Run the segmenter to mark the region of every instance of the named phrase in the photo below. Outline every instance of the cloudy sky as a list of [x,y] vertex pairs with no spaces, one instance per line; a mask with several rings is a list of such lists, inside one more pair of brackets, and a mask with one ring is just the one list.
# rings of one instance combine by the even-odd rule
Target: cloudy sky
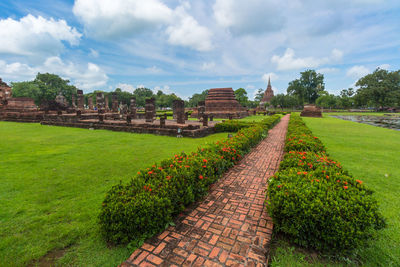
[[289,81],[299,77],[299,72],[311,68],[325,75],[326,89],[332,93],[338,93],[341,89],[351,87],[357,79],[379,67],[391,70],[400,69],[400,1],[372,0],[214,0],[208,1],[160,0],[0,0],[0,76],[5,82],[32,80],[38,71],[58,74],[86,92],[98,89],[109,91],[117,87],[130,91],[142,86],[156,90],[160,89],[167,93],[174,92],[184,98],[208,88],[223,87],[246,88],[251,98],[258,88],[265,88],[269,76],[276,93],[285,93]]

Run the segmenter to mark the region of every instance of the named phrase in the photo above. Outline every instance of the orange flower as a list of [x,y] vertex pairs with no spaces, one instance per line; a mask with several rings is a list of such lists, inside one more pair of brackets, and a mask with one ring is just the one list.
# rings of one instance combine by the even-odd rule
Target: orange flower
[[326,179],[329,179],[329,176],[327,174]]
[[283,186],[281,185],[276,186],[279,188],[280,188]]
[[344,189],[348,189],[348,186],[343,186]]
[[301,175],[303,173],[301,172],[297,172],[298,175]]
[[364,183],[360,180],[356,180],[357,183],[361,184]]
[[201,175],[199,175],[199,179],[203,179],[204,177]]
[[140,175],[141,173],[142,172],[138,171],[137,174]]
[[206,164],[207,160],[208,159],[203,159],[203,163],[204,161]]
[[205,168],[208,167],[204,165],[201,167]]

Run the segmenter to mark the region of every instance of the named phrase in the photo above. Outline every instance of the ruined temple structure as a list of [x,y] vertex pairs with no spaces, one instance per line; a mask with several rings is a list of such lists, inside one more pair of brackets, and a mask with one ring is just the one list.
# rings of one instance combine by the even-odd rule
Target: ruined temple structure
[[313,104],[307,104],[309,105],[305,105],[303,110],[300,115],[300,116],[305,117],[322,117],[322,114],[320,108],[317,107]]
[[132,118],[132,119],[136,119],[137,117],[136,101],[136,100],[137,99],[134,98],[130,99],[130,114]]
[[145,121],[148,122],[153,122],[155,115],[155,99],[153,98],[149,98],[151,99],[146,99],[145,110]]
[[93,98],[90,96],[88,99],[88,104],[89,110],[93,110],[94,108],[93,102]]
[[270,78],[269,77],[267,89],[265,91],[262,100],[260,101],[259,108],[263,110],[265,110],[265,106],[268,102],[269,104],[271,100],[274,95],[274,92],[273,92],[270,80]]
[[185,124],[185,116],[184,101],[182,100],[174,100],[173,103],[173,109],[174,107],[173,113],[177,114],[176,115],[176,120],[178,124]]
[[81,90],[77,90],[78,105],[78,109],[82,111],[83,110],[84,110],[85,99],[84,98],[83,91]]
[[[205,114],[208,116],[212,116],[215,118],[227,118],[231,116],[235,118],[242,118],[248,116],[248,112],[247,112],[246,108],[242,107],[236,99],[232,88],[216,88],[212,89],[209,89],[205,102]],[[195,115],[200,115],[199,109]]]
[[12,96],[12,92],[11,87],[8,86],[7,83],[3,82],[1,78],[0,79],[0,106],[4,104],[6,104],[7,99],[11,98]]
[[65,95],[64,97],[61,92],[56,96],[55,101],[58,107],[60,107],[60,109],[67,109],[69,105],[66,98],[65,99]]
[[112,112],[117,113],[118,111],[118,99],[117,94],[118,93],[114,92],[112,94]]
[[104,94],[101,92],[100,92],[96,94],[96,104],[98,112],[100,113],[104,112],[105,105],[105,101]]

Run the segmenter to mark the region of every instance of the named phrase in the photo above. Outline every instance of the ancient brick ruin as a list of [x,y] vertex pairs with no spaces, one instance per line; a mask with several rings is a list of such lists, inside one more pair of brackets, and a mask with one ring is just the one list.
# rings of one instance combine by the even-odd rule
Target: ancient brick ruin
[[231,116],[235,118],[242,118],[248,116],[246,108],[242,107],[236,99],[232,88],[215,88],[209,90],[203,108],[202,103],[199,102],[199,108],[191,115],[201,118],[203,113],[208,116],[212,116],[215,118],[228,118]]
[[94,108],[93,97],[88,97],[88,108],[85,108],[85,98],[82,90],[77,90],[76,97],[72,96],[72,102],[70,105],[65,97],[60,92],[53,101],[49,101],[45,104],[46,109],[41,109],[36,106],[33,99],[24,97],[12,98],[12,89],[6,84],[0,80],[0,120],[8,121],[27,122],[39,122],[43,125],[48,125],[98,129],[102,129],[140,133],[149,133],[161,135],[196,137],[202,137],[214,133],[214,122],[208,123],[207,116],[203,113],[205,119],[201,121],[187,121],[188,113],[185,113],[184,100],[178,100],[174,101],[174,112],[176,115],[176,120],[168,120],[166,114],[160,115],[156,115],[155,102],[155,98],[146,99],[145,113],[137,112],[136,103],[136,99],[131,99],[129,109],[127,104],[120,104],[118,109],[118,104],[117,95],[113,94],[111,98],[111,109],[107,108],[107,98],[100,92],[96,94],[96,106],[97,112]]
[[262,100],[261,100],[259,105],[259,109],[264,110],[265,110],[265,105],[270,103],[271,100],[274,95],[274,92],[273,92],[270,80],[270,77],[268,80],[268,85],[266,91],[264,93]]
[[322,117],[322,114],[320,108],[317,107],[313,104],[307,104],[309,105],[305,105],[303,110],[300,115],[300,116],[305,117]]

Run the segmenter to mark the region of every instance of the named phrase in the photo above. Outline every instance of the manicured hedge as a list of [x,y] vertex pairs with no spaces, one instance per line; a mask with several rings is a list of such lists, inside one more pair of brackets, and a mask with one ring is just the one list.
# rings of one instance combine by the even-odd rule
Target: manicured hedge
[[236,132],[240,130],[241,129],[250,127],[255,125],[257,123],[237,120],[229,120],[222,122],[215,125],[215,131],[218,132]]
[[274,222],[276,231],[282,232],[289,236],[291,241],[305,247],[333,253],[344,253],[364,244],[374,231],[384,227],[385,223],[371,190],[366,187],[361,180],[355,178],[336,161],[328,156],[322,143],[305,125],[298,115],[292,114],[289,124],[285,148],[288,152],[281,163],[279,171],[269,179],[269,184],[267,196],[267,210]]
[[225,172],[240,160],[254,146],[266,136],[268,131],[281,119],[279,115],[267,117],[267,118],[251,127],[242,129],[234,136],[199,149],[195,152],[189,154],[181,153],[152,166],[141,170],[128,184],[120,184],[111,188],[102,204],[101,212],[99,218],[102,231],[106,239],[114,243],[125,243],[135,239],[140,239],[151,236],[164,229],[172,220],[174,215],[178,214],[189,204],[200,198],[208,191],[209,185],[216,181]]

